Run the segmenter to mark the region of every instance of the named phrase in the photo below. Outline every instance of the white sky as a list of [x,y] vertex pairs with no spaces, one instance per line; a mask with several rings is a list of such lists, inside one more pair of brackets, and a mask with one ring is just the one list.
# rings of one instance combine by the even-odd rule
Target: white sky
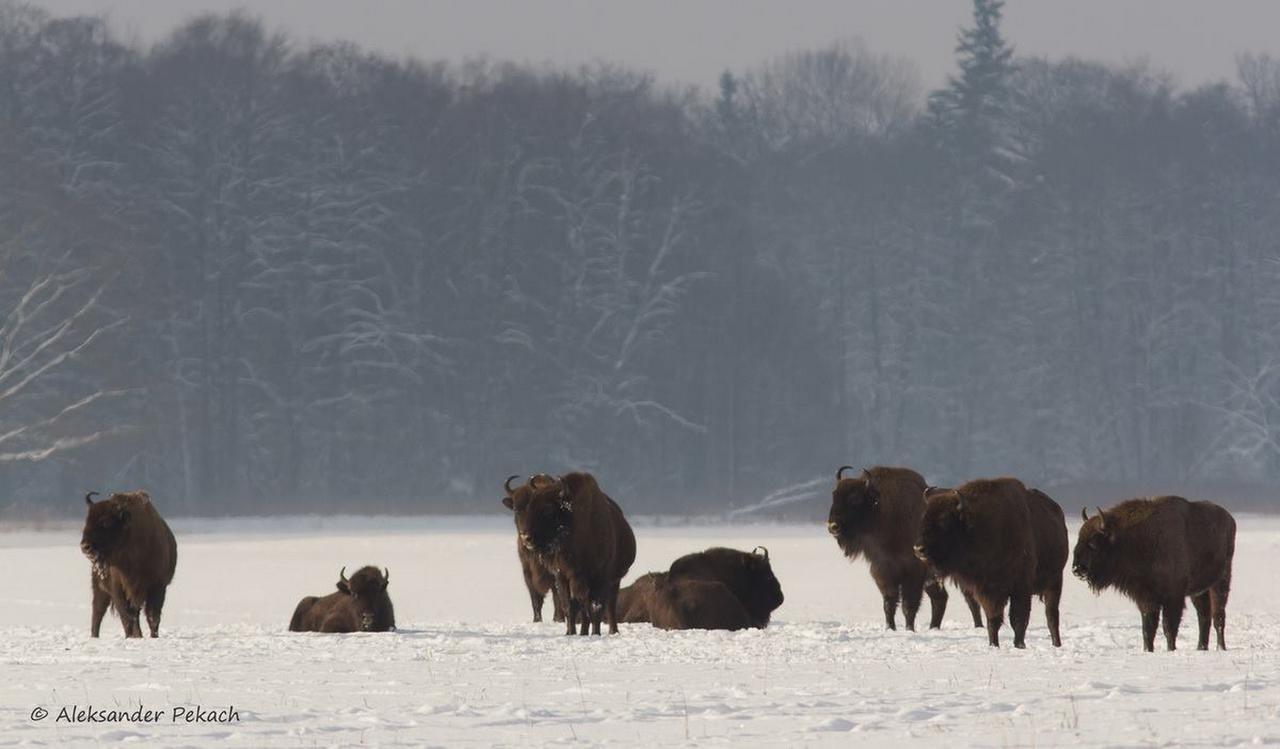
[[[57,14],[108,12],[118,30],[150,42],[195,12],[245,8],[300,40],[348,39],[392,54],[457,60],[482,54],[503,59],[571,64],[605,58],[656,73],[661,80],[712,85],[723,68],[740,69],[792,49],[819,46],[841,38],[861,38],[874,51],[901,54],[917,62],[926,85],[936,85],[951,71],[956,30],[970,18],[969,0],[365,0],[29,0]],[[1005,9],[1005,32],[1021,53],[1122,62],[1145,58],[1189,85],[1234,76],[1236,54],[1247,51],[1280,54],[1280,0],[1009,0]]]

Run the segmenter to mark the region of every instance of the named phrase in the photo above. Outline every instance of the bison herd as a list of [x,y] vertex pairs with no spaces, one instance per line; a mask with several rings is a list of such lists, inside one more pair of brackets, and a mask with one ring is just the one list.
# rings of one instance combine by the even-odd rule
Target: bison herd
[[[837,471],[826,529],[848,559],[866,558],[872,578],[883,599],[885,626],[894,630],[899,606],[907,629],[912,631],[924,595],[930,600],[930,628],[940,628],[948,598],[946,582],[960,589],[977,628],[985,626],[990,646],[997,646],[1007,607],[1016,648],[1024,648],[1033,595],[1041,600],[1052,645],[1061,646],[1059,607],[1069,543],[1063,510],[1050,496],[1013,478],[979,479],[949,488],[929,487],[919,472],[899,467],[871,467],[855,474],[845,465]],[[636,558],[636,538],[619,505],[602,490],[592,474],[579,472],[556,477],[540,473],[514,488],[515,475],[504,481],[503,505],[512,512],[516,530],[517,554],[536,623],[541,621],[546,595],[552,595],[554,620],[564,622],[566,634],[600,635],[602,622],[616,635],[619,622],[646,623],[663,630],[765,628],[785,598],[765,547],[748,552],[718,546],[675,559],[667,570],[645,573],[624,589],[620,585]],[[1218,649],[1225,649],[1225,608],[1229,592],[1236,526],[1231,514],[1214,503],[1164,496],[1127,500],[1090,517],[1085,510],[1073,555],[1073,573],[1097,593],[1112,587],[1135,602],[1141,615],[1144,650],[1151,651],[1161,620],[1168,650],[1174,650],[1186,598],[1190,597],[1199,621],[1198,649],[1207,649],[1212,625]],[[114,608],[128,637],[141,637],[140,615],[145,614],[151,637],[157,637],[166,590],[176,570],[177,541],[146,492],[118,493],[95,503],[91,491],[80,549],[91,562],[92,603],[91,636],[97,637],[107,608]],[[396,629],[387,571],[366,565],[348,577],[342,567],[334,593],[303,598],[295,608],[288,630],[323,632],[383,632]]]

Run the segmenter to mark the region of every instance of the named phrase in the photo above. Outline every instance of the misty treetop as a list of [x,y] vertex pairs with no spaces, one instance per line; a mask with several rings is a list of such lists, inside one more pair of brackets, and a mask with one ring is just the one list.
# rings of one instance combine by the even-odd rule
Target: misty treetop
[[451,64],[386,58],[346,44],[304,45],[242,14],[196,17],[150,48],[126,45],[98,18],[57,18],[11,0],[0,0],[0,503],[12,512],[75,512],[85,490],[145,487],[175,513],[497,510],[505,475],[590,469],[631,512],[723,510],[829,474],[840,463],[913,465],[934,483],[1011,472],[1043,486],[1070,481],[1280,480],[1280,61],[1242,56],[1239,80],[1184,91],[1154,68],[1018,57],[999,29],[1000,2],[981,0],[957,43],[958,73],[941,91],[924,92],[909,62],[849,43],[799,52],[725,75],[707,91],[672,89],[632,70],[602,64],[573,71],[490,62]]

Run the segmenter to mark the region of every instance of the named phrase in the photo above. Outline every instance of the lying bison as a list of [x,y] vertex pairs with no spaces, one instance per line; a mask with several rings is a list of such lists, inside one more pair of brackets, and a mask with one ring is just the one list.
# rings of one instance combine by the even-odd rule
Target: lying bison
[[309,596],[302,599],[296,607],[289,626],[289,631],[302,632],[347,633],[354,632],[383,632],[395,629],[394,610],[387,589],[389,582],[389,571],[381,571],[372,565],[360,568],[349,580],[345,575],[345,567],[341,569],[336,592],[323,597]]
[[144,491],[116,493],[106,500],[95,503],[92,499],[98,492],[89,492],[85,498],[88,508],[80,548],[91,563],[92,606],[91,611],[91,637],[99,637],[101,622],[108,607],[112,606],[122,623],[126,637],[141,637],[140,614],[144,609],[151,637],[157,637],[166,591],[174,576],[177,554],[175,537]]
[[558,478],[542,475],[533,476],[527,484],[529,493],[512,497],[519,542],[546,568],[554,571],[557,587],[566,598],[566,634],[573,634],[575,623],[581,621],[580,635],[599,634],[602,615],[607,616],[610,634],[618,633],[617,601],[620,581],[627,572],[635,558],[635,537],[619,506],[601,490],[593,476],[587,473],[570,473]]
[[1141,613],[1144,651],[1153,652],[1157,625],[1163,612],[1163,629],[1169,651],[1174,650],[1186,596],[1190,596],[1198,616],[1199,630],[1198,649],[1207,650],[1211,618],[1215,629],[1218,649],[1225,649],[1225,610],[1230,587],[1236,527],[1232,514],[1212,502],[1192,502],[1176,495],[1125,501],[1090,518],[1082,509],[1083,522],[1074,551],[1073,572],[1096,593],[1111,586],[1133,600]]
[[1064,515],[1058,504],[1039,490],[1029,490],[1015,478],[972,481],[954,489],[927,489],[927,504],[921,526],[921,538],[915,549],[919,558],[940,574],[951,578],[977,599],[986,615],[989,644],[998,647],[1006,602],[1017,648],[1025,648],[1025,632],[1030,619],[1031,595],[1039,595],[1044,603],[1047,623],[1054,647],[1060,646],[1059,609],[1064,568],[1069,551]]
[[[641,577],[619,593],[619,620],[626,622],[651,622],[660,627],[652,612],[656,583],[660,580],[671,584],[666,586],[671,595],[678,594],[686,607],[695,595],[711,596],[698,604],[699,611],[706,611],[723,597],[718,590],[708,593],[706,587],[692,586],[682,589],[674,584],[685,580],[718,583],[736,600],[726,621],[737,622],[737,610],[746,611],[748,627],[763,628],[767,626],[773,611],[785,600],[780,585],[772,571],[767,548],[758,547],[750,553],[723,547],[713,547],[701,552],[692,553],[676,559],[666,573],[650,573]],[[696,626],[690,628],[713,629],[730,627]],[[710,621],[701,613],[698,621]]]
[[741,630],[756,626],[751,616],[731,589],[725,584],[711,580],[679,577],[673,573],[655,573],[651,579],[651,590],[647,597],[646,606],[650,620],[654,627],[669,630],[703,629],[708,630]]
[[[526,547],[517,534],[516,546],[524,580],[530,599],[533,611],[533,619],[535,623],[542,621],[542,610],[547,593],[551,592],[553,600],[553,621],[562,623],[565,619],[563,598],[555,583],[555,574],[539,560],[536,553]],[[503,505],[509,509],[514,509],[517,495],[527,495],[531,490],[527,485],[512,489],[511,483],[519,475],[511,475],[504,483],[505,496],[502,501]]]
[[[886,626],[891,630],[895,629],[895,613],[901,600],[906,629],[914,631],[916,617],[924,592],[929,595],[931,605],[930,628],[940,628],[949,596],[941,581],[930,575],[925,564],[918,559],[913,552],[925,506],[924,492],[927,484],[918,473],[907,468],[874,467],[847,478],[842,474],[852,466],[843,466],[837,471],[827,529],[850,560],[866,555],[871,575],[882,596]],[[964,595],[976,627],[982,627],[982,621],[977,602],[966,591]]]

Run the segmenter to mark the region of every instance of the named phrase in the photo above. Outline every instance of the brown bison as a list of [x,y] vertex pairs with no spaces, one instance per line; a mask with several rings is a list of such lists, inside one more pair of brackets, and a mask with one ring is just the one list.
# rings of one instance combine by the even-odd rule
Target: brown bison
[[650,573],[639,578],[619,593],[619,620],[626,622],[651,622],[651,600],[658,577],[663,574],[670,583],[686,580],[695,580],[719,583],[732,593],[739,603],[733,609],[741,608],[748,613],[749,627],[762,628],[767,627],[772,612],[783,603],[784,597],[779,583],[772,571],[767,548],[758,547],[750,553],[723,547],[713,547],[701,552],[692,553],[676,559],[666,573]]
[[[842,474],[852,466],[843,466],[837,471],[827,529],[850,560],[866,555],[872,578],[882,595],[886,627],[895,630],[895,614],[901,600],[906,629],[913,631],[923,592],[929,595],[931,606],[930,628],[940,628],[949,596],[941,581],[931,576],[926,566],[913,552],[925,506],[924,492],[927,486],[921,475],[907,468],[874,467],[847,478]],[[977,602],[966,592],[964,596],[972,615],[975,627],[982,627],[982,621]]]
[[916,554],[939,574],[949,577],[977,599],[986,615],[989,645],[998,647],[1006,602],[1014,635],[1014,647],[1025,648],[1025,632],[1029,621],[1032,595],[1039,595],[1044,603],[1047,623],[1054,647],[1060,646],[1059,608],[1068,544],[1064,515],[1058,504],[1039,490],[1030,490],[1013,477],[972,481],[953,489],[929,489]]
[[99,637],[101,622],[108,607],[112,606],[122,623],[126,637],[141,637],[140,612],[145,611],[151,638],[157,637],[167,588],[174,576],[177,557],[176,539],[144,490],[130,493],[116,493],[106,500],[95,503],[92,498],[97,492],[89,492],[84,499],[88,508],[80,548],[91,563],[92,608],[91,613],[91,637]]
[[[555,575],[539,559],[536,553],[527,548],[517,534],[516,546],[525,584],[528,591],[533,611],[533,622],[541,622],[543,605],[548,592],[552,593],[553,605],[553,621],[562,623],[565,618],[563,598],[555,583]],[[526,485],[512,490],[511,483],[519,475],[511,475],[504,483],[505,496],[502,501],[503,505],[509,509],[514,509],[516,496],[529,493],[531,489]]]
[[711,580],[679,577],[672,573],[656,573],[651,578],[652,590],[646,599],[650,620],[655,628],[670,630],[702,629],[707,630],[741,630],[755,626],[751,616],[731,589],[722,583]]
[[602,615],[607,616],[610,634],[618,633],[617,601],[620,580],[627,573],[635,557],[635,537],[619,506],[601,490],[593,476],[587,473],[570,473],[557,478],[539,474],[527,482],[529,494],[512,497],[519,542],[547,568],[554,571],[557,586],[566,599],[566,634],[573,634],[576,621],[581,621],[580,635],[599,634]]
[[1219,505],[1204,501],[1192,502],[1177,496],[1130,499],[1090,518],[1082,509],[1083,522],[1074,551],[1073,572],[1096,593],[1111,586],[1133,600],[1141,613],[1144,651],[1153,652],[1157,625],[1163,612],[1163,628],[1168,650],[1173,651],[1186,599],[1189,595],[1198,615],[1199,630],[1198,649],[1207,650],[1211,619],[1216,632],[1218,649],[1225,649],[1225,609],[1230,588],[1236,526],[1233,516]]
[[323,597],[309,596],[302,599],[296,607],[289,626],[289,631],[302,632],[348,633],[353,632],[383,632],[395,629],[394,610],[387,589],[389,582],[389,571],[381,571],[372,565],[360,568],[349,580],[345,575],[345,566],[341,570],[336,592]]

